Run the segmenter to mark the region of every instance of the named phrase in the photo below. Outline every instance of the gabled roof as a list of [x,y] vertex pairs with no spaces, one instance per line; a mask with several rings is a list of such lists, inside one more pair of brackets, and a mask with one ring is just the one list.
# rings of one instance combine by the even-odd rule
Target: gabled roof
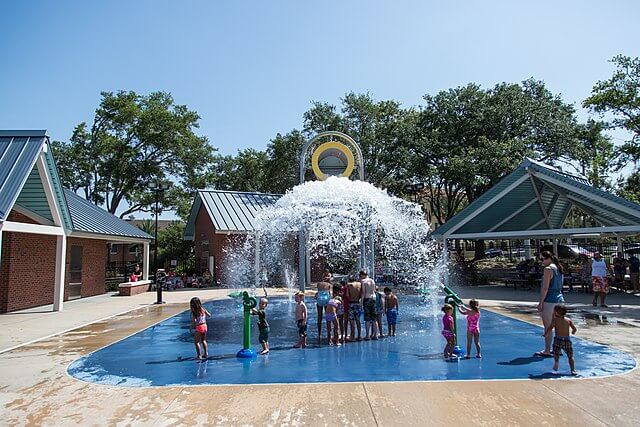
[[602,226],[595,228],[589,228],[588,232],[614,232],[625,233],[640,232],[640,205],[636,204],[590,185],[584,177],[564,172],[539,162],[526,158],[514,171],[506,176],[493,187],[440,227],[434,231],[433,236],[439,238],[455,239],[526,237],[530,235],[543,236],[548,229],[550,235],[576,234],[575,229],[571,231],[563,229],[563,225],[572,207],[577,207],[597,221]]
[[34,167],[39,156],[48,138],[45,131],[0,131],[0,221],[5,221],[19,194]]
[[185,228],[185,239],[192,240],[195,234],[195,221],[202,205],[206,211],[214,226],[216,233],[243,233],[255,231],[254,220],[257,213],[266,207],[274,204],[282,195],[278,195],[255,192],[240,192],[216,190],[199,190],[193,203],[189,219]]
[[[57,171],[49,143],[49,138],[45,130],[0,130],[0,221],[4,221],[19,198],[21,205],[40,205],[40,209],[36,209],[34,213],[45,213],[44,218],[51,219],[46,199],[42,182],[47,177],[41,177],[36,164],[40,155],[44,153],[44,167],[50,179],[46,182],[51,183],[51,189],[61,217],[62,223],[66,229],[71,229],[71,223],[61,183]],[[23,193],[26,184],[26,192],[33,190],[31,195]]]
[[74,231],[103,235],[129,237],[150,240],[154,238],[142,230],[115,216],[90,202],[70,190],[65,189],[65,194],[71,216]]

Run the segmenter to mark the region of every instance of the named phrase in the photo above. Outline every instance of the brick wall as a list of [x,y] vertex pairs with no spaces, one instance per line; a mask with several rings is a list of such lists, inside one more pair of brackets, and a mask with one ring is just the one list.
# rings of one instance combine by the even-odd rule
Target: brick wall
[[68,238],[67,243],[65,299],[68,299],[68,291],[70,262],[71,246],[82,246],[83,259],[82,260],[82,277],[81,296],[84,297],[97,295],[105,293],[105,270],[107,259],[108,246],[105,240],[100,240],[73,238]]
[[54,295],[54,277],[55,271],[56,237],[22,233],[12,233],[4,232],[3,236],[2,249],[2,279],[0,305],[0,312],[12,311],[52,303]]
[[[23,233],[3,232],[0,265],[0,312],[9,312],[52,303],[54,298],[56,242],[56,236],[49,236]],[[105,289],[104,280],[108,249],[106,241],[90,239],[68,238],[67,245],[65,291],[65,301],[69,296],[69,275],[71,247],[75,245],[81,246],[83,255],[81,296],[86,297],[104,293]],[[12,210],[8,219],[15,222],[36,223],[29,218]]]

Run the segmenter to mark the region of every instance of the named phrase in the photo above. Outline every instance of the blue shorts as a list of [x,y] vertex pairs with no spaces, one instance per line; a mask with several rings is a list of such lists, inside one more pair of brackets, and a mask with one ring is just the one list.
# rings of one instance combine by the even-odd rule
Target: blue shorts
[[386,311],[387,319],[387,323],[390,325],[395,325],[397,322],[398,312],[399,311],[395,308],[391,309],[387,309]]

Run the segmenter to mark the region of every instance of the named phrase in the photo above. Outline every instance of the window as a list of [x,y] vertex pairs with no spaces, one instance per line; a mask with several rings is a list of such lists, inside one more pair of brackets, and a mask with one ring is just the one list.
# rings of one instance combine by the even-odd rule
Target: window
[[129,245],[129,253],[132,254],[138,254],[139,252],[139,245],[137,244],[131,244],[133,245]]
[[110,243],[109,244],[109,253],[112,254],[117,254],[118,250],[118,246],[116,244]]

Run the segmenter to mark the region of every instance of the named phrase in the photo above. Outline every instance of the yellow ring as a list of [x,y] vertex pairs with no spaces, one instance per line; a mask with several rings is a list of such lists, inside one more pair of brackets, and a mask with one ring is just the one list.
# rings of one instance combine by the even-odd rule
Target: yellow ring
[[314,152],[312,156],[312,168],[315,175],[319,180],[323,181],[327,179],[328,175],[323,172],[322,171],[319,166],[319,158],[322,153],[330,149],[336,149],[346,156],[347,160],[347,165],[345,171],[339,176],[344,177],[349,177],[353,172],[355,165],[355,161],[354,156],[350,149],[345,144],[335,141],[330,141],[320,145]]

